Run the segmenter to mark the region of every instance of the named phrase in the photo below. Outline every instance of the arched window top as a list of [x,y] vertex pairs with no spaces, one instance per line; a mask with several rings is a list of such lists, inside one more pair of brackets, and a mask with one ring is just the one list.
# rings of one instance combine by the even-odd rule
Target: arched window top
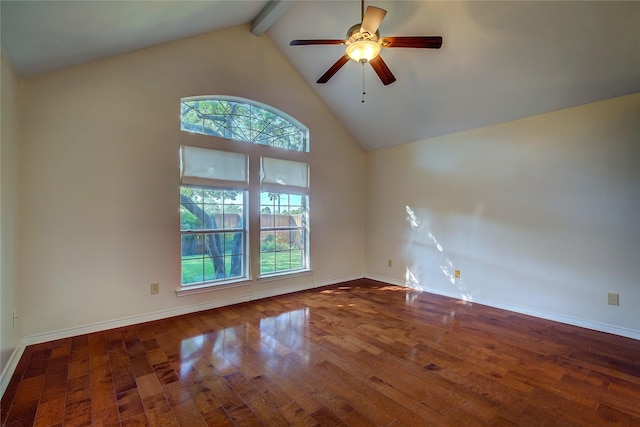
[[181,98],[181,130],[235,140],[270,146],[289,150],[305,152],[309,152],[309,131],[304,125],[285,113],[267,105],[243,98],[227,96],[206,96]]

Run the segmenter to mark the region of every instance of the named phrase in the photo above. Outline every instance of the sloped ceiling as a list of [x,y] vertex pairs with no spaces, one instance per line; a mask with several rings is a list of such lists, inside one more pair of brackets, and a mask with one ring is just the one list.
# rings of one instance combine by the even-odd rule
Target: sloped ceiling
[[[640,2],[452,1],[366,1],[389,11],[380,28],[381,36],[441,35],[444,41],[441,49],[383,49],[382,56],[398,80],[384,87],[368,64],[347,63],[325,86],[314,83],[343,53],[342,46],[288,46],[292,39],[324,38],[342,39],[350,26],[360,21],[360,1],[306,1],[299,0],[288,5],[266,33],[336,115],[364,150],[371,150],[516,119],[640,91]],[[197,34],[252,22],[264,8],[275,4],[267,1],[74,1],[3,1],[1,5],[2,43],[17,72],[28,76]]]

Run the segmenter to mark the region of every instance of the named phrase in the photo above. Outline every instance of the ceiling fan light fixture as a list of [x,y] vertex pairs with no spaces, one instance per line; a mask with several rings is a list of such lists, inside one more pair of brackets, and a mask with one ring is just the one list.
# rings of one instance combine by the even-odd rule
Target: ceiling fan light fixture
[[346,53],[349,58],[357,62],[368,62],[377,57],[380,52],[381,47],[377,41],[367,40],[359,40],[361,41],[356,41],[347,45],[346,49]]
[[367,31],[363,31],[360,23],[352,26],[347,33],[346,48],[346,56],[357,62],[364,63],[374,59],[380,53],[381,47],[378,42],[379,38],[379,32],[377,31],[373,34]]

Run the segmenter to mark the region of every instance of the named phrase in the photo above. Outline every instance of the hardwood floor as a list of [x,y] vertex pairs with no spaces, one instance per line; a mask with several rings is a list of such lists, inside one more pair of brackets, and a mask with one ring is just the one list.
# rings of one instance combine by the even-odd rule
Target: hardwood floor
[[424,426],[640,426],[640,341],[551,322],[497,309],[362,279],[338,285],[112,330],[27,347],[2,401],[2,426],[233,426],[340,426]]

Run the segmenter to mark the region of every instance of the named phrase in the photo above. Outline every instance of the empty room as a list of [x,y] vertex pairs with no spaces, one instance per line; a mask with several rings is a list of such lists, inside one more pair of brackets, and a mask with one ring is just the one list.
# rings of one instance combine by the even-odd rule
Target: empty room
[[640,43],[640,2],[264,0],[228,1],[0,1],[1,34],[0,199],[0,366],[1,426],[249,426],[640,426]]

